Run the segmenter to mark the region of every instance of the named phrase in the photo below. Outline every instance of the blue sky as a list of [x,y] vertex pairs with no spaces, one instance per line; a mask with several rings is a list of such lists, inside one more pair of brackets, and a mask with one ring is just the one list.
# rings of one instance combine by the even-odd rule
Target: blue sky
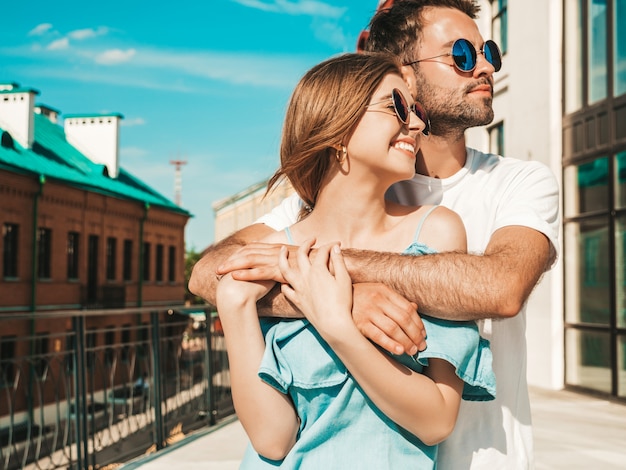
[[212,0],[156,2],[110,0],[103,2],[26,0],[17,7],[9,9],[0,29],[0,82],[16,82],[22,86],[35,88],[40,92],[37,101],[61,111],[61,115],[114,112],[123,114],[120,142],[120,165],[174,201],[174,167],[169,160],[187,160],[182,169],[182,205],[194,215],[186,227],[187,248],[201,250],[213,241],[213,202],[233,194],[270,176],[277,166],[280,134],[285,107],[291,92],[300,77],[313,65],[335,54],[354,51],[358,35],[366,26],[378,4],[378,0]]

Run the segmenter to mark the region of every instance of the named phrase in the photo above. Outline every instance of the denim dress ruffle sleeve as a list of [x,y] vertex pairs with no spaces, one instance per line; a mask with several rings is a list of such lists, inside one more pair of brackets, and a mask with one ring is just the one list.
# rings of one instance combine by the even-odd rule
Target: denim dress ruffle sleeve
[[[366,396],[339,359],[307,320],[262,319],[262,325],[266,342],[266,350],[259,369],[259,376],[267,383],[291,398],[301,420],[297,442],[283,461],[270,461],[259,455],[249,445],[240,468],[247,469],[277,468],[310,470],[329,469],[432,469],[436,467],[437,446],[429,446],[385,416]],[[414,356],[403,355],[392,357],[413,370],[421,373],[430,358],[443,358],[455,366],[457,374],[465,383],[463,395],[464,400],[492,400],[495,396],[495,377],[491,368],[492,358],[488,341],[480,337],[475,322],[453,322],[426,317],[422,317],[427,333],[427,349]],[[427,246],[414,242],[404,253],[415,255],[434,253]]]

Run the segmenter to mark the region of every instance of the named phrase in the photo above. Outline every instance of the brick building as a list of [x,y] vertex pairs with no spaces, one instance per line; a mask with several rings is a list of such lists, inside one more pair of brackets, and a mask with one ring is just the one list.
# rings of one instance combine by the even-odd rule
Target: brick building
[[183,303],[185,290],[184,267],[184,229],[190,214],[120,167],[118,159],[120,114],[65,116],[63,128],[58,122],[59,112],[49,106],[35,105],[36,90],[10,83],[0,85],[0,225],[2,229],[0,312],[31,312],[62,309],[124,307],[177,304]]
[[[151,368],[146,350],[149,340],[150,312],[117,311],[115,315],[96,312],[86,317],[84,339],[69,314],[43,316],[43,312],[91,309],[118,309],[154,306],[173,341],[180,339],[185,325],[167,329],[172,320],[167,307],[183,305],[186,291],[184,272],[184,230],[190,214],[126,171],[119,164],[119,130],[122,114],[66,115],[62,126],[58,123],[59,111],[47,106],[34,103],[39,91],[10,83],[0,85],[0,225],[2,232],[0,255],[0,319],[4,319],[0,336],[0,393],[5,404],[0,411],[0,437],[5,440],[12,435],[15,442],[25,439],[24,430],[34,433],[47,429],[43,417],[71,409],[69,402],[78,396],[77,389],[59,387],[58,383],[70,383],[79,342],[88,349],[86,366],[80,372],[89,375],[90,394],[102,400],[106,391],[112,394],[115,386],[123,390],[138,377],[148,377]],[[28,356],[34,356],[29,373],[21,374]],[[30,398],[36,386],[38,390],[39,403]]]

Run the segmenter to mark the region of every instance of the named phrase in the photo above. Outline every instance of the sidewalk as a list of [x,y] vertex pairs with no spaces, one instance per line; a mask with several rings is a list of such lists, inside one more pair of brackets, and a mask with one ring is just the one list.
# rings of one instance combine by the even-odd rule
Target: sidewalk
[[[553,391],[531,388],[530,392],[535,442],[535,452],[536,470],[583,469],[626,470],[626,406],[579,394],[565,391]],[[186,443],[172,446],[160,453],[133,461],[122,467],[125,470],[172,470],[176,469],[195,470],[236,470],[247,444],[247,438],[238,421],[232,416],[212,429],[190,436]]]

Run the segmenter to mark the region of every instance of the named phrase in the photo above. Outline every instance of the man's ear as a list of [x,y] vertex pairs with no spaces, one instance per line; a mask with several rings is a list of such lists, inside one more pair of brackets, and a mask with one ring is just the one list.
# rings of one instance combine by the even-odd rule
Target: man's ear
[[417,92],[417,86],[415,72],[413,66],[408,65],[401,66],[401,71],[402,77],[407,85],[412,96],[416,100]]

